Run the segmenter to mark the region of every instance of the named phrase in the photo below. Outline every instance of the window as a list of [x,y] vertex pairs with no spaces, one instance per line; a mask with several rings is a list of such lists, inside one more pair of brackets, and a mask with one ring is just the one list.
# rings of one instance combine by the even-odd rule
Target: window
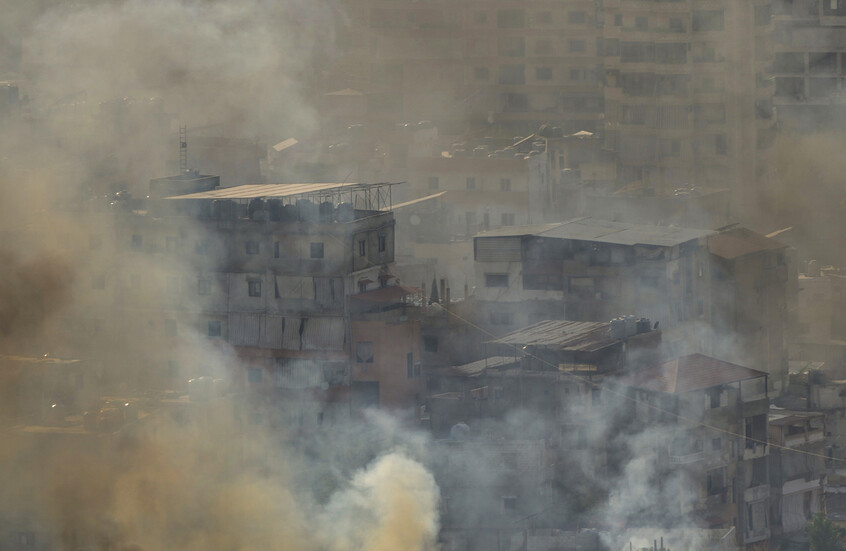
[[536,67],[536,80],[552,80],[552,67]]
[[579,39],[571,39],[569,42],[569,49],[571,53],[578,53],[586,51],[586,41]]
[[248,383],[262,383],[263,373],[262,369],[258,368],[247,368]]
[[725,467],[719,467],[721,468],[712,469],[706,472],[706,482],[707,492],[709,496],[718,495],[722,495],[726,489],[727,484],[726,483],[727,476]]
[[541,25],[546,25],[551,24],[553,19],[551,11],[546,10],[544,11],[538,11],[534,13],[532,18],[534,23]]
[[424,350],[427,352],[431,352],[435,353],[439,351],[438,350],[439,341],[438,337],[430,336],[424,336],[423,339]]
[[18,532],[17,537],[17,543],[22,546],[35,546],[35,536],[34,532]]
[[511,180],[508,178],[503,178],[501,179],[500,180],[500,190],[503,191],[511,191]]
[[367,283],[365,282],[359,282],[358,284],[359,292],[361,293],[365,293],[367,290]]
[[245,245],[246,254],[251,255],[255,255],[259,254],[259,243],[256,241],[247,241]]
[[143,237],[139,234],[133,234],[131,240],[131,246],[132,250],[139,251],[143,248]]
[[207,327],[208,337],[221,337],[222,333],[222,322],[219,320],[210,320]]
[[366,240],[363,240],[363,239],[358,241],[359,256],[363,257],[366,256]]
[[280,258],[280,244],[277,240],[277,242],[274,242],[274,258]]
[[648,30],[648,18],[643,16],[639,16],[641,17],[636,17],[635,24],[636,29],[640,31],[644,31]]
[[500,28],[525,28],[525,10],[519,9],[500,9],[497,13],[497,26]]
[[692,18],[692,31],[712,31],[723,30],[724,26],[724,12],[721,10],[710,10],[706,11],[694,11]]
[[414,378],[414,368],[413,353],[409,352],[407,355],[407,378],[409,379]]
[[178,248],[178,238],[174,236],[166,236],[166,248],[167,252],[176,252]]
[[508,274],[485,274],[485,287],[509,287],[509,279]]
[[94,290],[105,290],[105,276],[101,274],[102,275],[96,275],[92,277],[91,284],[91,288]]
[[504,57],[521,57],[525,56],[525,39],[521,37],[503,36],[498,38],[497,43],[498,51],[498,55]]
[[568,16],[568,20],[570,24],[582,24],[586,23],[587,19],[586,12],[569,12]]
[[251,297],[261,297],[262,285],[261,280],[248,280],[248,295]]
[[356,342],[356,361],[359,363],[373,363],[374,359],[374,346],[373,342]]
[[765,26],[769,24],[771,20],[771,7],[770,3],[765,5],[757,6],[756,5],[754,14],[755,22],[755,26]]
[[[490,71],[488,67],[482,66],[474,67],[474,76],[475,80],[487,81],[490,76]],[[437,178],[434,178],[435,184],[434,188],[432,186],[432,182],[433,178],[429,177],[429,189],[437,189]]]
[[514,213],[501,213],[501,225],[506,226],[510,226],[514,225],[515,217]]
[[207,279],[198,279],[197,291],[199,295],[211,295],[211,281]]
[[508,85],[511,84],[525,84],[525,65],[501,65],[500,70],[499,83]]
[[548,39],[538,39],[535,43],[534,53],[537,55],[551,55],[553,52],[552,42]]
[[476,178],[474,177],[467,177],[466,180],[466,189],[471,190],[475,190],[476,188]]
[[315,259],[319,259],[324,258],[324,242],[311,242],[310,245],[310,258]]
[[170,336],[177,336],[177,324],[176,320],[172,319],[164,319],[164,327],[165,335]]
[[439,188],[439,178],[436,176],[432,176],[428,177],[428,186],[430,190],[435,190]]
[[387,248],[387,236],[381,235],[379,236],[378,237],[378,250],[381,254],[382,253],[386,252]]
[[727,155],[727,139],[725,134],[715,135],[715,150],[718,155]]
[[502,507],[504,511],[512,511],[516,510],[517,506],[517,498],[513,496],[502,497]]
[[685,27],[682,19],[678,18],[669,18],[669,29],[674,32],[685,32]]
[[623,18],[622,14],[617,13],[619,14],[615,14],[614,23],[615,26],[622,26],[623,24]]
[[718,438],[713,438],[711,442],[711,446],[713,451],[719,451],[722,449],[722,445],[721,438],[717,437]]

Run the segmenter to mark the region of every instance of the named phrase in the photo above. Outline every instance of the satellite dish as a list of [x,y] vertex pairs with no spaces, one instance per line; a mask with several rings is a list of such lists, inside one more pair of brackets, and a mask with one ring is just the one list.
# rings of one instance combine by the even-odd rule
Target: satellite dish
[[421,219],[419,215],[415,214],[412,214],[409,219],[410,224],[413,226],[417,226],[421,223]]

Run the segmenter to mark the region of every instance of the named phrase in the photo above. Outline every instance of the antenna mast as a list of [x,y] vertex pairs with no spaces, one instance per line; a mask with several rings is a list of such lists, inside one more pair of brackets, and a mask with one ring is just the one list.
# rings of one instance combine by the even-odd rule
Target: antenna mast
[[187,143],[187,125],[180,125],[179,130],[179,162],[180,174],[185,174],[188,170],[187,152],[188,148]]

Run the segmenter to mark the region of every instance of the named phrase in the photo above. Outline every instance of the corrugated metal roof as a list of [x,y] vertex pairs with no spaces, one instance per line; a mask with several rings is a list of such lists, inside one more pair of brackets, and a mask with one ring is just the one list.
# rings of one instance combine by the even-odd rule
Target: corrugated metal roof
[[331,190],[333,191],[351,187],[364,185],[359,183],[302,183],[298,184],[266,184],[244,185],[225,188],[219,188],[214,190],[183,195],[167,197],[172,200],[183,199],[245,199],[275,197],[285,197]]
[[291,137],[273,146],[273,149],[278,152],[280,152],[299,143],[299,141],[295,138]]
[[487,368],[500,368],[519,363],[521,361],[513,357],[501,356],[497,356],[484,359],[458,366],[454,366],[449,368],[458,375],[470,377],[480,376]]
[[716,386],[755,378],[764,377],[766,373],[701,354],[693,354],[676,358],[667,362],[642,369],[633,374],[625,383],[635,387],[672,394],[704,389]]
[[286,359],[278,364],[278,369],[276,375],[276,385],[279,388],[292,389],[304,389],[321,387],[324,383],[325,379],[322,362],[309,359]]
[[447,193],[446,191],[441,191],[441,192],[397,204],[392,206],[392,211],[423,202],[432,200],[436,198],[440,197]]
[[735,228],[720,233],[708,239],[708,248],[711,253],[722,258],[730,260],[758,252],[787,248],[785,245],[776,240],[757,233],[746,228]]
[[589,352],[599,350],[621,341],[610,337],[610,323],[606,322],[565,321],[561,320],[546,320],[505,335],[491,342],[497,344],[506,344],[520,347],[527,346],[537,346],[552,347],[564,350],[585,351]]
[[669,226],[653,226],[610,221],[592,218],[580,218],[561,223],[505,227],[477,234],[477,238],[533,235],[551,238],[599,242],[631,246],[636,245],[673,246],[712,235],[714,231],[706,230],[681,228]]

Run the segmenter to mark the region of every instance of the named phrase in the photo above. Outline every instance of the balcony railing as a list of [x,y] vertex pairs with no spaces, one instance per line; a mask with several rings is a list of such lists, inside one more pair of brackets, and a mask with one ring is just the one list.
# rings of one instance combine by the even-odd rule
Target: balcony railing
[[701,451],[682,455],[669,455],[670,463],[676,465],[689,464],[697,462],[703,460],[705,457],[705,451]]

